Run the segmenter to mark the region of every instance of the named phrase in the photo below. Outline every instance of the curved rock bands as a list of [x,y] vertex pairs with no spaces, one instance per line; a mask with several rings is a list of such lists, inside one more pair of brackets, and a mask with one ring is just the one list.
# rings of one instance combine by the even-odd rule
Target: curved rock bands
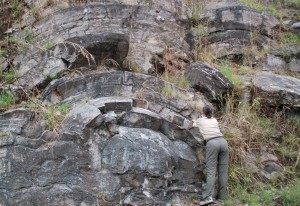
[[35,204],[39,201],[47,205],[59,204],[78,205],[82,204],[95,205],[99,202],[99,192],[105,200],[104,205],[122,203],[142,205],[150,201],[153,205],[166,202],[174,191],[181,192],[198,193],[201,189],[195,185],[201,185],[201,169],[195,153],[193,149],[197,143],[191,132],[172,123],[155,113],[148,110],[133,107],[132,99],[121,97],[109,97],[92,100],[88,103],[78,105],[70,111],[62,123],[59,137],[54,138],[54,134],[45,133],[40,137],[44,140],[42,144],[27,137],[16,136],[12,133],[10,137],[0,138],[0,159],[1,163],[0,172],[1,191],[0,196],[0,203],[7,205],[30,204]]
[[[135,105],[139,105],[141,107],[163,115],[167,119],[172,120],[174,112],[180,114],[189,120],[195,111],[185,100],[194,99],[200,103],[207,102],[206,98],[196,97],[194,92],[191,92],[179,89],[170,84],[152,76],[142,74],[127,72],[105,72],[103,73],[96,73],[70,80],[66,80],[64,79],[52,82],[44,91],[43,98],[45,104],[56,104],[62,102],[66,102],[74,104],[81,102],[85,99],[90,99],[113,96],[135,97]],[[171,98],[169,99],[160,93],[162,87],[171,87],[176,93],[182,97],[182,99],[178,98]],[[189,121],[185,120],[182,125],[187,125]]]
[[[77,57],[76,61],[74,62],[71,61],[74,67],[86,66],[89,62],[90,64],[102,65],[104,60],[111,61],[116,64],[117,69],[118,68],[122,67],[122,64],[126,57],[128,53],[129,47],[129,37],[123,34],[113,33],[106,32],[98,34],[88,34],[84,36],[79,36],[68,39],[65,41],[75,43],[81,46],[94,56],[95,62],[89,61],[86,57],[81,54],[81,58]],[[67,51],[67,54],[71,54],[77,51],[73,50],[80,49],[67,44],[66,45],[70,51]],[[55,54],[56,57],[59,54]]]
[[[74,7],[57,12],[53,15],[38,22],[32,30],[32,36],[43,36],[41,41],[36,41],[35,45],[45,48],[46,43],[57,44],[63,44],[67,41],[74,41],[96,56],[96,63],[99,64],[103,58],[112,59],[118,63],[122,68],[122,63],[126,55],[128,61],[140,69],[143,73],[147,73],[155,67],[151,64],[151,60],[155,54],[162,53],[166,47],[173,48],[180,53],[178,56],[189,57],[190,47],[184,39],[188,25],[180,23],[175,15],[165,10],[158,10],[143,6],[137,6],[118,4],[111,4],[109,5],[91,5]],[[51,74],[51,68],[44,69],[44,65],[37,65],[37,62],[44,62],[49,58],[56,58],[55,52],[47,54],[45,58],[41,51],[30,47],[26,55],[18,57],[14,63],[19,68],[21,75],[26,72]],[[70,53],[64,55],[70,58],[62,57],[70,64],[73,62],[77,63],[84,59],[75,56]],[[60,71],[66,70],[71,65],[67,65],[67,67],[60,66]],[[76,66],[78,67],[84,64],[83,61]],[[130,53],[127,55],[129,45],[130,43]],[[110,34],[110,36],[105,36],[105,34]],[[140,45],[143,41],[143,46]]]

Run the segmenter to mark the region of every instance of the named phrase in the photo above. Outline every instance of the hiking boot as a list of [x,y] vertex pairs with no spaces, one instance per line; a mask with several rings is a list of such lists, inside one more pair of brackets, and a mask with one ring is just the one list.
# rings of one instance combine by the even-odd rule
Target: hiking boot
[[210,204],[214,202],[212,197],[211,196],[204,199],[200,199],[200,202],[199,202],[201,206]]

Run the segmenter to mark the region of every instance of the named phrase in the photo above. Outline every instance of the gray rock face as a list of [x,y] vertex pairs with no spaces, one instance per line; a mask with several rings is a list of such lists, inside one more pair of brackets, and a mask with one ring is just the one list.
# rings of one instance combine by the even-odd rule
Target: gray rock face
[[292,58],[288,65],[290,70],[296,72],[300,73],[300,59],[293,58],[293,60]]
[[31,62],[27,63],[30,65],[25,65],[20,71],[21,76],[18,80],[18,83],[20,86],[32,88],[36,86],[41,86],[44,84],[48,85],[49,79],[55,79],[58,74],[63,71],[67,69],[67,63],[63,60],[59,58],[53,57],[48,58],[47,54],[44,58],[44,60],[37,64],[32,67],[30,66]]
[[[140,69],[142,73],[148,73],[148,71],[155,71],[155,67],[151,62],[153,58],[158,55],[162,55],[165,48],[172,48],[177,51],[177,56],[188,61],[191,49],[185,40],[188,25],[181,21],[177,21],[177,17],[172,13],[166,10],[161,9],[157,10],[145,5],[140,6],[119,4],[107,4],[110,2],[102,2],[102,4],[97,4],[73,7],[65,10],[56,12],[51,17],[47,17],[38,22],[31,31],[33,37],[42,36],[42,40],[36,40],[35,46],[43,47],[49,42],[54,45],[59,44],[59,50],[56,46],[56,51],[43,51],[30,47],[26,55],[20,56],[14,61],[15,65],[23,76],[23,84],[28,80],[31,82],[30,88],[41,82],[42,74],[53,70],[58,70],[57,66],[61,60],[66,64],[60,71],[70,67],[76,69],[84,64],[86,60],[82,55],[79,47],[67,43],[72,42],[77,43],[95,56],[96,66],[100,64],[102,59],[111,59],[118,63],[121,69],[124,57],[130,65],[134,65]],[[57,58],[58,63],[51,63],[52,67],[45,70],[43,65],[36,64],[49,58]],[[37,73],[41,74],[33,79],[28,79],[31,75]],[[182,5],[183,3],[178,1],[174,1],[173,8],[178,4]],[[77,54],[73,52],[72,47],[77,50]],[[64,47],[68,47],[68,51],[63,50]],[[164,3],[159,5],[169,5]],[[143,47],[140,46],[143,41]],[[126,68],[130,70],[133,68]]]
[[277,71],[284,70],[286,66],[286,62],[280,57],[275,56],[271,54],[267,56],[265,62],[264,66],[264,70],[269,71]]
[[296,22],[291,25],[291,29],[296,33],[300,32],[300,22]]
[[81,137],[84,139],[88,138],[86,133],[84,134],[86,127],[94,122],[98,120],[100,123],[103,118],[98,108],[92,105],[88,104],[84,104],[78,106],[71,110],[67,116],[65,118],[62,123],[62,132],[77,136],[77,137]]
[[[115,102],[110,106],[115,108],[115,110],[119,107],[123,108],[124,110],[131,109],[133,98],[127,99],[125,97],[135,97],[144,101],[144,103],[141,107],[160,114],[165,114],[164,117],[171,121],[179,120],[181,123],[178,122],[180,126],[188,127],[189,121],[185,119],[190,118],[194,111],[187,101],[192,100],[192,99],[203,104],[208,102],[203,96],[199,96],[193,92],[182,90],[171,85],[155,77],[147,75],[128,72],[104,72],[87,75],[70,80],[64,79],[52,82],[44,91],[43,97],[44,103],[50,105],[61,102],[67,102],[73,104],[77,104],[86,99],[95,99],[105,97],[107,99],[101,99],[91,101],[92,104],[99,108],[103,107],[104,103],[105,105],[110,101],[108,97],[112,96]],[[180,95],[183,99],[173,98],[169,99],[159,93],[162,88],[167,86],[171,87],[176,94]],[[210,81],[208,85],[212,85]],[[167,104],[169,108],[165,108]],[[180,117],[181,114],[183,118]]]
[[299,60],[300,50],[300,44],[299,44],[287,43],[289,44],[285,44],[283,48],[277,49],[275,49],[271,51],[274,55],[289,59],[290,58],[298,58]]
[[[28,115],[29,120],[24,117],[24,111],[6,112],[0,116],[7,122],[12,122],[17,118],[26,120],[17,126],[5,125],[10,128],[6,136],[0,138],[0,204],[7,205],[95,205],[99,204],[103,205],[130,204],[143,205],[147,204],[156,205],[163,205],[167,203],[174,192],[178,194],[185,193],[196,194],[200,191],[203,177],[202,168],[195,154],[197,143],[193,133],[189,131],[184,122],[188,121],[185,117],[172,110],[176,120],[172,121],[163,113],[151,111],[147,108],[139,108],[133,107],[133,99],[126,97],[103,97],[95,99],[91,99],[88,103],[77,104],[66,116],[58,129],[54,132],[45,130],[41,133],[37,133],[37,137],[31,138],[31,133],[27,127],[36,121],[33,116]],[[184,104],[179,104],[177,111],[185,110]],[[166,110],[165,106],[161,106],[162,110]],[[23,124],[26,129],[22,130]]]
[[188,67],[187,74],[186,74],[190,81],[190,86],[196,89],[207,96],[209,98],[214,98],[223,94],[232,89],[234,85],[223,75],[216,69],[213,68],[209,65],[205,63],[197,62],[192,64]]
[[298,44],[286,44],[283,48],[277,49],[273,49],[270,54],[266,57],[264,65],[264,70],[269,71],[283,71],[287,69],[288,70],[295,72],[299,72],[300,70],[299,62],[300,60],[300,52],[299,54],[300,49],[300,45]]
[[[68,41],[79,44],[83,47],[94,56],[96,65],[101,65],[102,61],[106,59],[112,59],[116,61],[120,68],[128,53],[129,47],[129,37],[123,34],[113,33],[103,33],[101,34],[90,34],[83,36],[79,37],[79,36],[74,37],[67,40]],[[87,59],[82,56],[81,57],[77,57],[76,61],[72,63],[77,66],[75,67],[84,66],[88,64]],[[73,50],[68,46],[71,51]],[[72,53],[74,52],[69,52]],[[89,62],[92,63],[94,62]]]
[[253,84],[253,90],[254,98],[260,98],[261,103],[266,106],[277,107],[286,106],[294,108],[300,108],[300,80],[292,77],[276,75],[273,74],[259,73],[254,78],[252,82]]
[[21,134],[26,125],[34,118],[34,113],[35,112],[24,109],[18,109],[14,110],[10,110],[1,114],[0,115],[0,131],[5,132],[17,134]]
[[176,154],[174,144],[165,136],[160,133],[154,132],[150,130],[144,129],[124,128],[120,128],[119,135],[112,137],[107,143],[103,150],[102,164],[107,167],[115,173],[123,174],[128,171],[137,171],[135,172],[145,171],[154,176],[163,174],[176,167],[178,162],[178,154]]

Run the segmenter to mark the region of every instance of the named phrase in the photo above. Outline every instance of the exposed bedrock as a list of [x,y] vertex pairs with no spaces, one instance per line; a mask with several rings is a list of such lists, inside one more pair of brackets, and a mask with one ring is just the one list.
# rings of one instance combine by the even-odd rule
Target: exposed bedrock
[[300,44],[290,44],[292,43],[284,45],[284,47],[277,49],[273,49],[270,54],[266,57],[264,65],[264,70],[269,71],[278,72],[288,70],[294,72],[300,73]]
[[[195,102],[200,106],[208,103],[208,100],[201,93],[178,88],[171,84],[152,76],[148,75],[129,72],[120,72],[104,72],[91,74],[69,80],[64,78],[52,81],[46,89],[43,94],[44,103],[50,105],[65,102],[72,104],[77,104],[81,102],[96,98],[114,96],[127,97],[134,100],[134,104],[141,108],[148,109],[154,112],[162,115],[168,119],[181,122],[177,117],[179,114],[188,118],[190,118],[195,112],[188,102]],[[169,87],[179,98],[169,98],[161,93],[162,88]],[[185,120],[180,125],[187,125],[189,121]]]
[[203,14],[200,21],[202,25],[208,26],[208,44],[214,56],[218,58],[229,56],[242,56],[247,46],[255,45],[262,46],[267,44],[274,36],[275,29],[279,27],[280,23],[275,17],[267,15],[243,5],[237,1],[232,0],[228,1],[223,0],[219,1],[212,1],[205,5]]
[[63,0],[57,1],[54,3],[56,4],[51,7],[47,7],[48,2],[46,2],[43,0],[34,0],[36,1],[29,0],[25,0],[25,2],[28,6],[30,9],[39,8],[44,9],[43,13],[39,14],[42,16],[46,16],[52,13],[56,10],[60,10],[62,8],[66,8],[74,6],[79,4],[88,5],[99,5],[99,4],[103,5],[118,4],[136,6],[148,6],[157,10],[165,10],[173,13],[177,16],[181,17],[182,18],[187,18],[187,16],[191,15],[190,12],[186,4],[188,2],[185,0],[169,0],[165,1],[157,0],[95,0],[75,1]]
[[[100,72],[89,74],[73,79],[69,79],[65,77],[52,81],[45,90],[43,94],[44,104],[51,105],[66,103],[72,105],[73,109],[68,112],[59,126],[53,131],[46,130],[48,121],[33,111],[24,109],[8,111],[0,115],[0,120],[3,124],[0,142],[0,184],[0,203],[6,205],[33,205],[37,204],[52,205],[110,205],[117,204],[142,205],[148,204],[155,205],[164,205],[177,195],[191,196],[201,194],[203,178],[203,166],[197,159],[196,150],[199,146],[200,133],[196,128],[191,129],[191,117],[197,113],[190,105],[190,100],[204,105],[209,102],[199,92],[184,90],[153,76],[123,71],[114,72]],[[160,93],[163,87],[169,87],[177,94],[176,98],[166,96]]]
[[[41,84],[46,84],[47,78],[53,78],[53,75],[71,68],[75,69],[86,65],[87,69],[89,66],[86,62],[91,63],[94,68],[102,63],[102,60],[112,60],[118,64],[120,70],[126,56],[127,70],[131,70],[133,66],[143,73],[147,73],[156,69],[153,63],[153,57],[162,56],[165,48],[172,48],[175,52],[176,57],[185,64],[189,62],[191,49],[185,39],[188,28],[187,20],[180,19],[170,12],[162,9],[160,10],[145,6],[140,6],[116,4],[103,5],[98,4],[73,7],[59,11],[37,22],[30,30],[30,38],[34,39],[33,45],[29,47],[25,55],[19,55],[14,60],[14,64],[21,75],[20,84],[24,86],[28,83],[27,87],[31,88]],[[20,38],[26,38],[26,32],[22,31],[15,35]],[[94,55],[96,62],[92,61],[89,55],[86,55],[85,50]],[[44,49],[46,44],[55,46],[50,49]],[[34,76],[34,80],[29,78]]]
[[[80,103],[67,114],[56,133],[45,130],[42,134],[32,138],[21,132],[21,137],[13,125],[7,124],[7,128],[12,127],[0,140],[0,159],[1,163],[0,172],[0,203],[6,205],[33,205],[37,204],[52,205],[57,204],[80,205],[96,205],[102,201],[101,205],[123,204],[140,205],[148,204],[155,205],[165,204],[175,193],[179,194],[194,195],[200,193],[203,177],[202,168],[196,156],[195,150],[197,143],[194,136],[199,134],[190,131],[188,127],[177,125],[177,121],[173,122],[168,120],[164,116],[146,109],[134,107],[133,101],[125,97],[104,97],[96,99],[92,99],[87,103]],[[10,116],[6,115],[5,120],[13,122],[16,116],[20,116],[20,111],[10,111]],[[21,131],[23,127],[34,123],[37,119],[33,118],[25,121],[24,125],[19,125]],[[23,110],[24,114],[31,111]],[[0,121],[5,118],[1,116]]]
[[258,98],[262,105],[272,107],[281,107],[285,106],[290,108],[299,109],[300,107],[300,80],[296,78],[266,73],[259,73],[255,75],[252,81],[253,85],[253,98]]

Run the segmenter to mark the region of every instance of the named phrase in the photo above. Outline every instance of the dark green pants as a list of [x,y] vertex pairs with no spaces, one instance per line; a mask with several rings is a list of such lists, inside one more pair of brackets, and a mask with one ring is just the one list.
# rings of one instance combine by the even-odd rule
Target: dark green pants
[[206,144],[205,151],[205,156],[207,175],[207,180],[205,189],[203,195],[204,198],[213,195],[213,193],[215,182],[217,170],[218,167],[218,179],[219,187],[217,191],[218,195],[218,199],[224,199],[226,195],[227,191],[226,190],[228,178],[228,161],[229,157],[228,146],[227,141],[222,137],[221,137],[209,140]]

